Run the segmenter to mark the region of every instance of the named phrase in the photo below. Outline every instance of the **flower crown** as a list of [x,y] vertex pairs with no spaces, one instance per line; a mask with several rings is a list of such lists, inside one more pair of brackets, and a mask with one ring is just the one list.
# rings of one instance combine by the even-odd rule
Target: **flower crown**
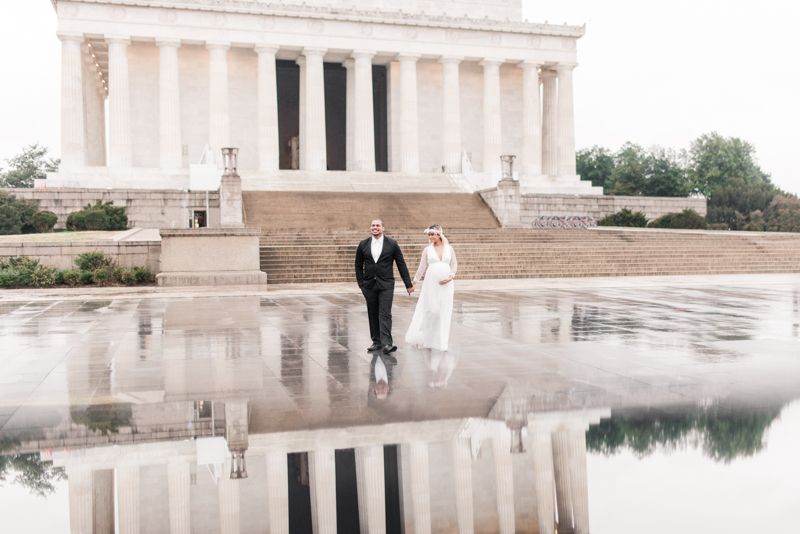
[[438,230],[430,228],[428,228],[424,230],[423,233],[429,235],[440,235],[440,233]]

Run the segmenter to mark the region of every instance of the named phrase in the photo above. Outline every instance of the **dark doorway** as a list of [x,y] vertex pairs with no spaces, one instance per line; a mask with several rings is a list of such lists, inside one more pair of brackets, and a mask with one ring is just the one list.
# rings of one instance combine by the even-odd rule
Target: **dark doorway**
[[360,530],[357,485],[357,480],[354,449],[335,450],[336,476],[336,498],[337,520],[337,534],[359,534]]
[[280,148],[279,169],[292,169],[291,138],[299,136],[299,94],[300,68],[294,61],[276,60],[277,97],[278,103],[278,123]]
[[400,502],[397,445],[384,445],[385,499],[386,521],[386,534],[401,534]]
[[375,142],[376,171],[388,172],[388,124],[387,101],[387,70],[386,66],[380,65],[373,65],[372,71],[373,87],[374,138]]
[[347,71],[341,64],[333,63],[324,63],[325,114],[326,128],[327,162],[327,170],[346,170],[346,93]]

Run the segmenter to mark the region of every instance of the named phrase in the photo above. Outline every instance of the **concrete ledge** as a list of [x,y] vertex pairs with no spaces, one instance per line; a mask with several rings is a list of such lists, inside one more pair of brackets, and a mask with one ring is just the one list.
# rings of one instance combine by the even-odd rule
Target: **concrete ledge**
[[159,231],[162,238],[167,237],[188,237],[201,238],[231,236],[261,236],[261,228],[256,227],[222,228],[198,228],[192,229],[188,228],[176,229],[163,229]]
[[164,287],[193,286],[240,285],[255,285],[267,283],[267,274],[261,271],[208,271],[204,272],[179,272],[159,273],[156,277],[157,285]]

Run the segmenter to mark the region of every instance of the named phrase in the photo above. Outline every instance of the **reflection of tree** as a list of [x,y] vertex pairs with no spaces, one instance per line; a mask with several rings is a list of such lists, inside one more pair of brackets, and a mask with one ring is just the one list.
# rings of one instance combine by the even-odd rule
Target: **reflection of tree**
[[70,415],[72,420],[75,424],[84,425],[93,430],[101,432],[105,436],[118,433],[120,428],[126,427],[130,427],[132,423],[132,411],[129,404],[109,404],[107,405],[90,405],[84,409],[73,407],[70,411]]
[[64,468],[54,468],[51,461],[41,461],[39,453],[31,453],[4,455],[1,453],[17,448],[20,444],[20,440],[3,438],[0,441],[0,483],[7,481],[10,475],[14,475],[12,483],[20,485],[28,489],[32,494],[44,497],[55,492],[54,482],[66,479]]
[[779,413],[780,409],[741,413],[730,411],[719,407],[699,408],[681,413],[636,414],[632,415],[613,414],[611,419],[603,420],[599,425],[591,427],[587,433],[587,450],[612,455],[627,449],[640,457],[650,455],[658,449],[670,451],[689,446],[701,446],[705,455],[715,460],[727,463],[738,457],[754,455],[764,447],[764,434]]

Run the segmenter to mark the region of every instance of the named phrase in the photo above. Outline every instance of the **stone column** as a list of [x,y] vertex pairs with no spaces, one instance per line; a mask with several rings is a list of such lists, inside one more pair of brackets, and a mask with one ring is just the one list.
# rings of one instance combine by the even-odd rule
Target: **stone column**
[[182,168],[182,161],[179,78],[178,57],[178,49],[181,44],[180,39],[157,39],[156,44],[159,48],[159,82],[160,167],[171,169]]
[[461,173],[461,138],[459,74],[459,65],[463,57],[444,56],[439,60],[443,65],[443,132],[442,136],[443,158],[443,163],[449,173]]
[[518,65],[523,71],[522,142],[521,166],[520,179],[521,185],[534,185],[527,183],[526,178],[542,175],[542,129],[540,113],[539,70],[541,62],[526,61]]
[[419,168],[418,104],[417,91],[417,60],[421,58],[419,54],[401,54],[397,56],[400,65],[400,171],[408,173],[419,173]]
[[280,47],[273,45],[260,44],[255,46],[255,51],[258,55],[258,135],[259,169],[263,171],[273,171],[279,169],[280,146],[278,127],[277,85],[276,70],[276,53]]
[[231,465],[231,459],[227,458],[225,464],[223,471],[217,485],[218,490],[220,525],[220,530],[221,534],[240,534],[240,491],[239,487],[240,481],[237,479],[230,479]]
[[118,511],[119,526],[118,530],[119,534],[140,534],[140,479],[139,466],[125,466],[116,468],[117,501]]
[[227,53],[231,44],[227,42],[207,42],[206,47],[209,52],[209,145],[211,158],[207,161],[216,163],[221,169],[224,164],[220,148],[230,147],[229,85],[228,78]]
[[556,79],[556,72],[549,70],[541,71],[543,98],[542,148],[542,174],[552,176],[558,175],[558,162],[557,158],[558,146],[558,142],[557,133],[558,129]]
[[269,524],[269,534],[289,534],[289,516],[288,481],[287,454],[282,452],[268,452],[266,457]]
[[346,170],[351,171],[356,170],[355,163],[355,146],[354,148],[355,135],[355,61],[349,58],[342,62],[347,71],[346,78]]
[[551,438],[550,432],[533,431],[531,449],[534,471],[534,485],[536,497],[538,521],[540,534],[553,534],[555,530],[554,516],[555,512],[554,503],[555,499],[554,492],[554,474]]
[[337,534],[336,488],[335,457],[334,448],[308,452],[313,534]]
[[169,512],[170,534],[190,534],[190,463],[186,460],[181,458],[169,461],[167,466],[168,472],[168,490]]
[[98,74],[98,60],[92,47],[87,44],[86,50],[81,50],[84,62],[83,78],[84,82],[83,100],[84,118],[84,161],[86,166],[106,166],[106,142],[105,99],[107,95],[104,81]]
[[376,168],[375,159],[374,125],[373,102],[372,66],[371,59],[375,56],[375,51],[367,51],[355,50],[353,54],[355,74],[354,78],[355,106],[354,113],[355,127],[354,150],[355,159],[354,163],[357,171],[366,172],[374,172]]
[[359,447],[355,449],[358,500],[360,527],[361,534],[386,534],[384,456],[382,444],[373,446]]
[[589,528],[588,485],[586,459],[586,444],[585,429],[570,430],[568,435],[569,447],[570,479],[571,498],[573,507],[574,534],[588,534]]
[[67,467],[69,499],[69,510],[70,534],[93,534],[94,530],[93,503],[94,494],[93,491],[93,476],[90,467],[86,466]]
[[304,108],[303,115],[303,120],[300,125],[301,131],[301,141],[300,150],[305,156],[301,156],[301,162],[304,162],[304,170],[315,171],[327,171],[327,154],[325,108],[323,58],[326,48],[304,48],[302,52],[305,61],[303,91]]
[[557,108],[558,122],[558,175],[576,176],[576,164],[574,122],[573,86],[572,70],[578,65],[574,63],[561,63],[555,67],[558,80],[558,104]]
[[131,127],[129,81],[127,50],[131,40],[127,37],[108,36],[104,39],[108,43],[109,59],[109,167],[132,167],[132,160]]
[[81,55],[81,50],[84,40],[83,33],[58,32],[57,36],[62,44],[61,87],[61,168],[81,167],[85,165],[86,156],[83,87],[83,67]]
[[501,170],[501,163],[500,158],[502,151],[501,116],[500,77],[499,67],[504,60],[492,59],[485,59],[479,63],[483,67],[484,83],[483,108],[483,172],[495,175],[499,181]]
[[492,446],[495,472],[496,494],[500,534],[515,534],[515,518],[513,472],[513,468],[511,452],[511,434],[509,429],[494,435]]
[[568,534],[573,533],[573,520],[570,481],[570,462],[569,439],[567,432],[563,429],[552,433],[553,456],[556,498],[556,504],[558,515],[558,532]]
[[429,471],[428,444],[423,442],[417,442],[406,445],[410,463],[411,479],[411,487],[414,523],[414,534],[430,534],[431,530],[430,492]]
[[452,443],[455,495],[459,534],[474,534],[474,513],[472,483],[472,463],[470,443],[470,439],[454,439]]
[[114,509],[114,469],[101,469],[92,471],[93,479],[93,504],[94,526],[94,534],[115,534]]

